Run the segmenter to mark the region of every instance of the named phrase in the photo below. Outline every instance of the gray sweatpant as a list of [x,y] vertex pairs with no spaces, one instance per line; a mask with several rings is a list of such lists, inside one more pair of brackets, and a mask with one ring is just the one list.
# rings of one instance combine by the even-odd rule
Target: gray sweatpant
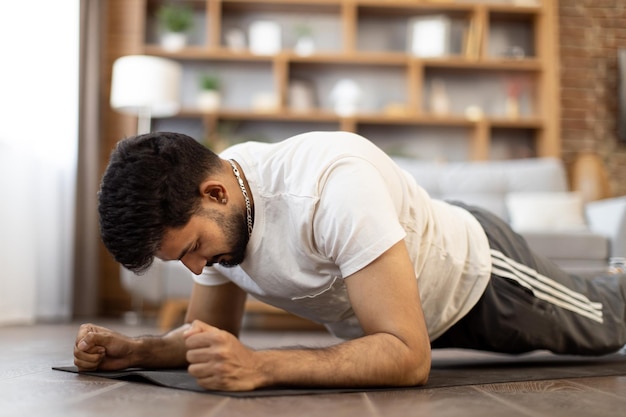
[[600,355],[617,351],[626,344],[626,275],[603,275],[588,279],[566,273],[549,260],[532,252],[523,238],[517,234],[503,221],[496,216],[484,210],[454,202],[472,213],[483,226],[490,244],[493,265],[491,279],[481,299],[469,313],[441,336],[431,343],[433,348],[456,347],[508,353],[521,353],[539,349],[546,349],[556,353],[569,354]]

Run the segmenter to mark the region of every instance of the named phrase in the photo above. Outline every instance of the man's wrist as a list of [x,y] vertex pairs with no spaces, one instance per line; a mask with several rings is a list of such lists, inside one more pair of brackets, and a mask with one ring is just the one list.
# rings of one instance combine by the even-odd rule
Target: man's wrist
[[187,366],[186,355],[186,350],[182,333],[183,332],[178,329],[163,336],[142,336],[132,339],[131,344],[131,358],[133,366],[145,368],[177,368]]
[[276,371],[275,362],[272,358],[276,355],[276,351],[272,350],[254,351],[255,361],[257,364],[257,371],[259,376],[259,380],[256,387],[264,387],[276,385],[279,382],[276,378]]
[[319,364],[318,359],[322,358],[325,352],[324,348],[317,349],[275,349],[256,351],[255,356],[259,378],[259,387],[282,385],[316,385],[315,381],[314,370],[315,363]]
[[132,367],[140,367],[147,368],[151,366],[149,359],[154,355],[149,353],[151,348],[148,346],[152,343],[148,342],[148,340],[153,338],[142,336],[131,339],[131,350],[130,361]]

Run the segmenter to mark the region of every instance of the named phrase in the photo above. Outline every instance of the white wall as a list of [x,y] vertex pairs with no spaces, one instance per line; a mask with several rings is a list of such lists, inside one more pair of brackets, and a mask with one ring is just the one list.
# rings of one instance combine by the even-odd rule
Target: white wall
[[0,49],[2,56],[0,73],[0,324],[67,318],[71,313],[74,193],[78,123],[79,47],[79,0],[31,0],[0,2],[0,14],[3,18],[0,27]]

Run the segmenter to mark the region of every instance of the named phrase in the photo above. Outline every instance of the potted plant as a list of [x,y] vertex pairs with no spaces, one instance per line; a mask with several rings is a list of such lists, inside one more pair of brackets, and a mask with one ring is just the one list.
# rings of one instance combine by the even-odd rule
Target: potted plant
[[313,54],[315,50],[315,43],[313,37],[313,31],[311,27],[307,24],[301,23],[296,26],[295,31],[296,35],[296,39],[295,50],[296,54],[303,56],[307,56]]
[[219,78],[213,74],[202,74],[199,79],[200,87],[197,98],[197,105],[200,110],[205,111],[214,111],[219,108],[221,100],[219,89]]
[[176,51],[182,49],[187,43],[187,33],[193,24],[193,12],[190,7],[180,4],[164,4],[157,10],[157,16],[160,26],[163,30],[161,38],[161,45],[165,50],[172,51]]

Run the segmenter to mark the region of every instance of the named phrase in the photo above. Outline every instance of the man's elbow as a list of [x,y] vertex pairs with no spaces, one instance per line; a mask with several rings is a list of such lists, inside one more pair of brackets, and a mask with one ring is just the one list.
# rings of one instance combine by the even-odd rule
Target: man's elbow
[[402,376],[400,385],[407,386],[418,386],[425,385],[427,382],[429,377],[431,366],[431,353],[429,349],[427,352],[419,353],[411,352],[408,356],[405,361],[400,361],[401,365],[400,366]]
[[418,364],[411,369],[413,369],[408,378],[409,380],[407,385],[412,386],[419,386],[424,385],[428,382],[430,371],[431,365],[430,356],[426,359],[420,360]]

